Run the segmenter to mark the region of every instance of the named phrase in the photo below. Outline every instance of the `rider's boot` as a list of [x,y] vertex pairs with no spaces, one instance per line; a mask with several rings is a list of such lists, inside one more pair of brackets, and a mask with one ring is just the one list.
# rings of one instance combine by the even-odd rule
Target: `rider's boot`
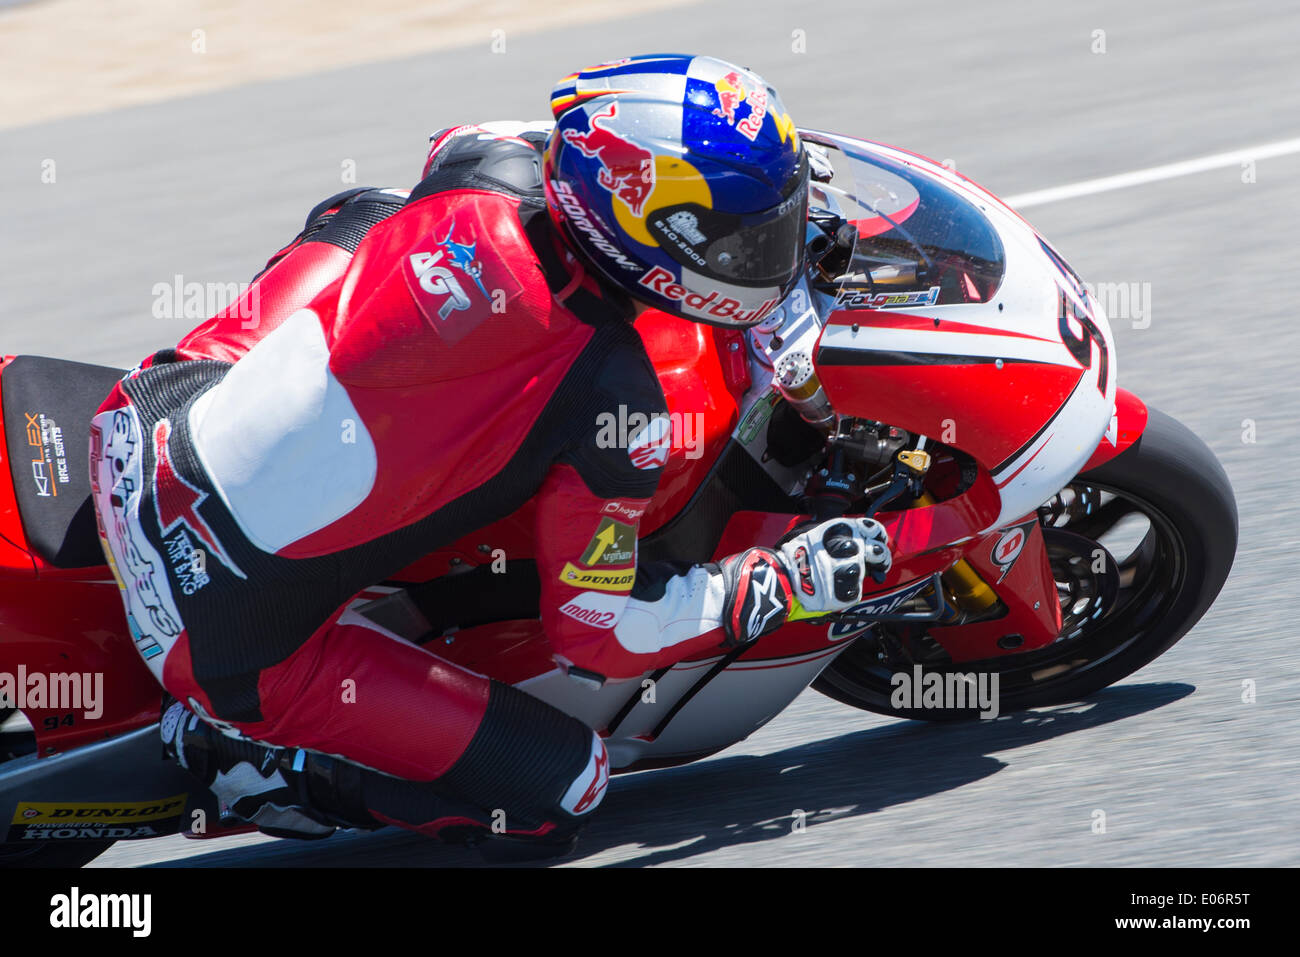
[[284,768],[286,758],[292,763],[293,753],[223,734],[175,701],[165,712],[160,726],[164,747],[169,755],[206,785],[218,797],[221,820],[227,823],[251,823],[272,836],[312,839],[326,837],[334,832],[336,825],[302,802],[302,776]]

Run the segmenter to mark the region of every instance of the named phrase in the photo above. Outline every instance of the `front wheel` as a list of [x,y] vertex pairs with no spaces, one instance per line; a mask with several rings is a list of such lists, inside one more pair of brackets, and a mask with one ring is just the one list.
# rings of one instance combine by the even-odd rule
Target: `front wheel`
[[[1074,702],[1135,672],[1171,647],[1202,617],[1224,585],[1235,555],[1238,532],[1237,506],[1228,478],[1215,456],[1197,436],[1173,418],[1151,408],[1145,432],[1135,444],[1105,464],[1081,474],[1038,512],[1062,607],[1064,627],[1054,643],[1024,654],[956,664],[934,655],[898,655],[899,650],[935,649],[933,640],[881,624],[857,640],[820,675],[813,687],[841,702],[886,715],[927,720],[965,719],[979,713],[973,709],[902,709],[891,707],[892,675],[921,661],[925,672],[998,672],[1000,712]],[[1100,545],[1105,561],[1090,560]]]

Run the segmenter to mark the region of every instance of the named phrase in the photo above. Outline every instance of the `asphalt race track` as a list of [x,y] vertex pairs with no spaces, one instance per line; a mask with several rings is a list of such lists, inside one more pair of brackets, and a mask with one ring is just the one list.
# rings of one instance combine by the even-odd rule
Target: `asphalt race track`
[[[501,56],[481,46],[248,86],[121,111],[0,132],[0,349],[129,366],[152,350],[172,344],[199,319],[153,317],[155,283],[247,281],[320,199],[343,188],[340,170],[354,160],[358,184],[408,186],[419,172],[427,132],[463,121],[544,116],[551,81],[585,63],[632,53],[687,48],[750,64],[778,88],[799,125],[867,136],[953,162],[959,170],[1005,197],[1300,137],[1300,7],[1279,2],[1209,3],[983,4],[867,5],[836,0],[811,6],[761,0],[744,4],[710,2],[661,14],[514,38]],[[1299,865],[1300,655],[1294,570],[1300,550],[1300,424],[1298,248],[1300,151],[1281,155],[1033,206],[1024,212],[1090,281],[1139,284],[1134,316],[1114,316],[1121,384],[1196,429],[1225,464],[1238,495],[1242,539],[1231,579],[1207,618],[1163,658],[1087,703],[955,727],[889,720],[850,709],[810,691],[752,738],[696,766],[619,777],[569,865]],[[208,844],[176,838],[115,846],[96,866],[477,865],[476,856],[389,830],[304,844],[253,836]],[[57,161],[57,181],[41,182],[42,160]],[[1095,810],[1105,811],[1105,833],[1093,832]]]

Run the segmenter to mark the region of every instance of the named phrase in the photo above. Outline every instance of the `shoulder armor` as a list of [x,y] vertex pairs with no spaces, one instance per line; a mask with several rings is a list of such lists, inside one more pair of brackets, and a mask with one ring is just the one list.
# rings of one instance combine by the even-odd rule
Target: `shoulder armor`
[[438,151],[427,175],[412,192],[408,202],[415,202],[435,193],[457,189],[483,189],[497,191],[522,199],[543,200],[542,173],[542,158],[539,146],[518,137],[501,137],[491,134],[468,133],[454,138]]

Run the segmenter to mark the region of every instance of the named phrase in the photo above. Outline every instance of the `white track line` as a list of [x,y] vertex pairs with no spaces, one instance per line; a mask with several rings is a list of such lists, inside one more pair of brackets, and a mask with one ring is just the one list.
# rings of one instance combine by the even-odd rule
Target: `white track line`
[[1236,165],[1246,161],[1259,160],[1300,152],[1300,137],[1213,155],[1021,194],[1004,198],[1004,202],[1017,209],[1045,204]]

